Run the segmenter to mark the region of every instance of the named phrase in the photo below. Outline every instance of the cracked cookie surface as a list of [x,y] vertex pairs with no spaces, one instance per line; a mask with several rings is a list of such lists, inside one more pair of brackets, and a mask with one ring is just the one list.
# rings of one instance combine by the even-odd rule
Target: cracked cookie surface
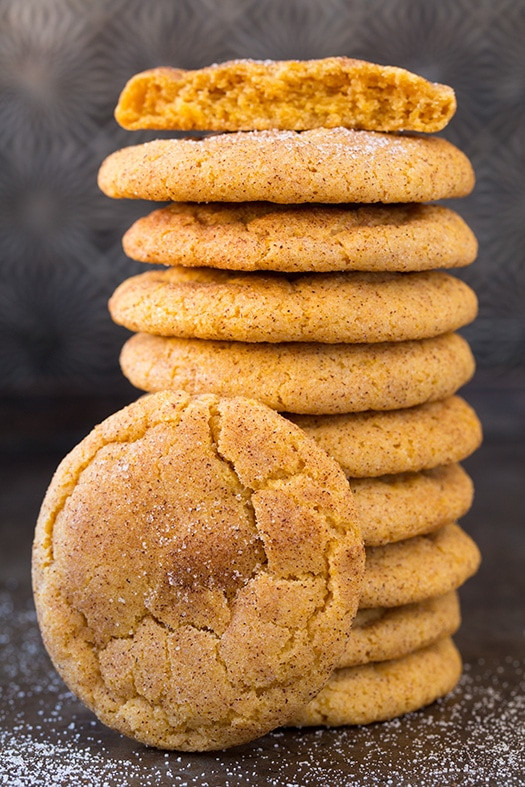
[[99,171],[98,185],[109,197],[192,202],[231,202],[264,201],[280,203],[380,203],[419,202],[465,196],[474,188],[474,173],[468,158],[456,147],[442,138],[398,135],[335,128],[306,131],[267,131],[237,132],[207,136],[201,139],[178,139],[158,140],[118,150],[105,159]]
[[173,203],[138,219],[123,236],[125,254],[139,261],[172,265],[253,271],[262,270],[291,272],[360,270],[365,271],[413,271],[467,266],[475,259],[478,247],[474,234],[458,214],[443,206],[412,203],[399,205],[286,205],[253,202],[249,203]]
[[103,422],[62,461],[45,497],[37,525],[33,555],[33,583],[38,617],[46,647],[65,682],[106,724],[151,745],[169,749],[200,750],[223,748],[252,739],[285,722],[324,685],[343,651],[359,599],[365,554],[351,492],[340,468],[298,428],[257,402],[165,392],[141,399]]
[[301,414],[331,414],[404,408],[450,396],[473,375],[474,360],[467,342],[457,334],[447,334],[430,339],[376,344],[266,343],[251,343],[169,338],[141,333],[133,335],[124,345],[120,360],[123,373],[138,388],[148,391],[183,389],[193,393],[211,392],[223,396],[250,396],[279,411]]
[[477,299],[472,289],[459,279],[439,271],[407,273],[318,273],[301,275],[236,273],[206,268],[194,269],[172,267],[165,270],[149,271],[127,279],[117,288],[108,304],[113,321],[133,331],[172,337],[251,342],[279,342],[300,341],[330,343],[372,343],[427,338],[453,331],[472,321],[477,313]]

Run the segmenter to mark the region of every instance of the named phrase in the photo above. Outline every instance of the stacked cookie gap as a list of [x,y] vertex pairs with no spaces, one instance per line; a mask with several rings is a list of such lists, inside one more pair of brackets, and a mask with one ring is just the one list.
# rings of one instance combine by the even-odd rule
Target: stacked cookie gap
[[168,205],[137,221],[124,236],[124,249],[132,259],[168,266],[126,280],[109,301],[113,320],[136,333],[122,349],[122,372],[142,391],[183,390],[189,393],[252,397],[289,417],[339,462],[348,478],[359,510],[366,550],[366,568],[360,607],[343,657],[327,686],[295,718],[296,725],[342,725],[379,721],[422,707],[451,690],[459,678],[462,663],[451,638],[461,622],[457,590],[478,568],[480,552],[458,523],[472,503],[472,482],[460,464],[481,442],[481,428],[473,409],[456,393],[473,375],[474,363],[468,344],[456,331],[476,318],[476,296],[464,282],[444,270],[469,265],[476,257],[477,242],[462,218],[434,200],[468,195],[475,179],[465,154],[441,138],[394,133],[440,130],[456,108],[452,90],[401,71],[339,58],[303,63],[233,62],[195,72],[159,69],[136,76],[124,90],[115,115],[125,127],[229,132],[196,139],[162,140],[120,150],[103,162],[98,181],[108,196],[169,201]]

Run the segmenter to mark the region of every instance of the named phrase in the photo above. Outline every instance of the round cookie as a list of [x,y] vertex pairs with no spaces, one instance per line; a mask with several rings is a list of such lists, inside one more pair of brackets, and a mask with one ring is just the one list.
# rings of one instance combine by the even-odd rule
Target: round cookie
[[136,334],[127,341],[121,353],[121,367],[124,374],[137,388],[148,391],[184,389],[193,394],[210,392],[227,396],[243,395],[256,398],[274,409],[302,414],[332,414],[371,410],[386,410],[409,407],[426,401],[438,400],[451,395],[473,375],[474,360],[467,342],[457,334],[448,334],[434,338],[415,341],[366,345],[303,343],[256,344],[159,337],[147,334]]
[[123,236],[125,254],[139,261],[172,265],[252,271],[263,270],[288,272],[379,271],[416,271],[429,269],[464,267],[476,258],[478,246],[475,236],[458,214],[442,206],[412,203],[397,205],[284,205],[257,202],[196,204],[192,203],[173,203],[138,219]]
[[359,272],[299,275],[236,273],[213,269],[193,269],[172,267],[166,270],[154,270],[127,279],[116,290],[109,302],[110,313],[114,321],[130,330],[172,337],[251,342],[280,342],[301,341],[331,343],[371,343],[428,338],[458,329],[473,320],[477,313],[477,299],[472,289],[462,281],[443,272],[389,273],[363,273]]
[[98,185],[107,196],[168,201],[206,202],[210,201],[231,202],[264,201],[281,203],[416,202],[466,196],[474,187],[474,174],[470,162],[460,150],[442,138],[386,134],[335,128],[299,132],[278,130],[228,133],[196,139],[157,140],[117,151],[106,158],[99,171]]
[[460,678],[462,667],[461,656],[450,638],[445,639],[395,660],[352,667],[335,671],[327,685],[294,719],[293,726],[336,726],[364,724],[388,720],[428,705],[452,690]]
[[459,587],[478,570],[480,562],[480,553],[474,541],[456,524],[449,524],[429,534],[418,536],[399,542],[377,547],[367,547],[365,575],[359,608],[384,607],[396,607],[442,595]]
[[380,546],[431,532],[464,516],[470,508],[473,498],[473,485],[470,478],[460,465],[452,464],[417,473],[405,473],[374,478],[349,479],[360,514],[363,538],[366,546]]
[[448,122],[456,110],[455,94],[451,87],[434,83],[401,68],[385,66],[345,57],[331,57],[322,59],[301,61],[282,61],[242,59],[224,62],[195,70],[161,67],[142,72],[132,77],[122,91],[115,113],[116,120],[126,129],[212,130],[229,131],[256,129],[303,129],[340,126],[385,131],[409,130],[427,132],[440,131]]
[[459,599],[456,591],[452,591],[442,596],[395,608],[376,608],[359,610],[352,627],[347,645],[338,667],[343,668],[398,658],[427,646],[445,637],[453,635],[459,627],[461,622]]
[[166,392],[142,399],[107,419],[82,441],[60,465],[47,492],[37,524],[33,555],[33,583],[38,617],[46,647],[65,682],[108,725],[147,744],[169,749],[200,750],[223,748],[252,739],[282,723],[321,689],[341,656],[358,602],[364,563],[363,549],[350,489],[339,467],[296,427],[258,402]]
[[290,416],[292,420],[300,426],[340,463],[349,477],[371,477],[426,469],[463,460],[479,447],[482,439],[481,425],[475,411],[460,397],[454,396],[445,399],[391,412],[368,412],[333,416],[311,417]]

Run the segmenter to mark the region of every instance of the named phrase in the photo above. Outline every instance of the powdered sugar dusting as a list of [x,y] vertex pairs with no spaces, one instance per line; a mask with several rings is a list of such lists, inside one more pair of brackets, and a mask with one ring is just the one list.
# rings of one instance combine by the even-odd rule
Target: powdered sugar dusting
[[404,785],[408,787],[434,787],[438,784],[517,786],[523,784],[523,763],[525,698],[524,663],[509,656],[500,662],[492,658],[468,665],[458,688],[448,697],[425,710],[386,723],[357,728],[322,730],[279,730],[254,743],[224,752],[196,755],[148,749],[105,728],[67,690],[51,666],[42,647],[28,590],[23,605],[15,606],[9,593],[0,593],[0,646],[2,653],[0,668],[0,786],[17,787],[24,785],[153,785],[168,784],[210,787],[264,784],[273,787],[308,787],[312,785]]

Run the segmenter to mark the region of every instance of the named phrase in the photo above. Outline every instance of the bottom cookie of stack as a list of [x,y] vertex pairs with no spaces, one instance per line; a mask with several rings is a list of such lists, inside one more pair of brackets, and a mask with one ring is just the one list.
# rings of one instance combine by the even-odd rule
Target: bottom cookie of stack
[[444,638],[435,643],[397,659],[336,670],[325,687],[294,719],[288,726],[336,726],[366,724],[390,719],[426,706],[451,691],[461,676],[462,664],[460,655],[451,638]]

